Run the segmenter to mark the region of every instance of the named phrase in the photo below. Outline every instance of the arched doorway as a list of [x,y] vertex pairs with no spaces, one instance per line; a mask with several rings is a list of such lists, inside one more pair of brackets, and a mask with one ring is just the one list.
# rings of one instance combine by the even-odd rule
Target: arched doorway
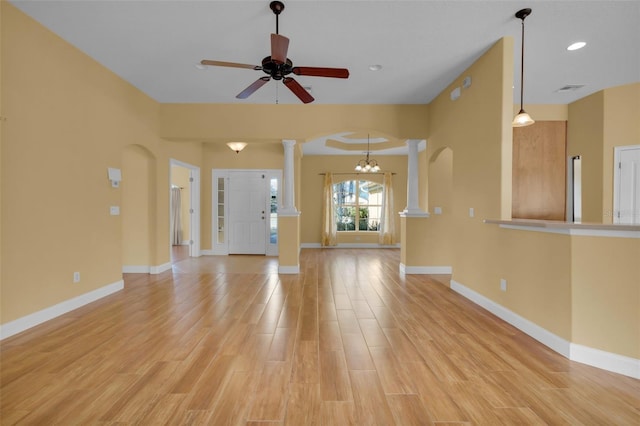
[[122,156],[122,209],[121,213],[122,221],[122,268],[124,273],[149,273],[155,263],[154,249],[155,245],[156,226],[154,201],[156,192],[156,160],[152,153],[147,149],[139,145],[130,145],[124,148]]

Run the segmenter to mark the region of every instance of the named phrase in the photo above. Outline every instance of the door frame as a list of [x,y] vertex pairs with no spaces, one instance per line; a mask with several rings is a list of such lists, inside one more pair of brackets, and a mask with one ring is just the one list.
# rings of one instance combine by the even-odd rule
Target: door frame
[[620,176],[621,170],[619,166],[621,153],[622,151],[633,150],[640,150],[640,145],[629,145],[625,146],[618,146],[614,147],[613,179],[613,205],[611,210],[613,218],[612,222],[615,224],[620,223],[619,210],[619,196],[620,198],[619,188],[621,183],[620,180]]
[[[190,203],[190,211],[191,215],[189,235],[189,257],[201,257],[200,226],[200,217],[201,213],[200,204],[200,167],[176,159],[170,158],[169,171],[169,182],[171,182],[171,166],[177,166],[189,169],[190,173],[190,183],[189,187]],[[172,187],[169,183],[169,195]],[[169,225],[169,235],[171,233]],[[169,204],[169,209],[172,207]]]
[[[221,178],[225,179],[225,192],[229,184],[229,179],[233,173],[245,172],[265,174],[267,197],[266,195],[265,211],[270,213],[270,204],[271,200],[270,191],[270,183],[273,178],[277,179],[277,211],[280,211],[282,207],[282,187],[283,173],[281,169],[212,169],[211,174],[211,246],[213,255],[229,255],[229,228],[227,222],[229,215],[229,203],[225,201],[222,206],[223,214],[225,221],[223,228],[223,242],[218,241],[218,221],[219,217],[218,192],[217,180]],[[266,217],[267,225],[265,228],[265,243],[266,247],[265,256],[278,256],[278,242],[271,243],[270,238],[270,214]],[[226,201],[226,195],[226,191],[224,195]]]

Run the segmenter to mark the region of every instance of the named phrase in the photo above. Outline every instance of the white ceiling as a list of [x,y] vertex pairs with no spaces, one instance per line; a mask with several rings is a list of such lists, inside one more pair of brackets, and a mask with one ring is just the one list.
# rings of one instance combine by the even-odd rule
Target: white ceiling
[[[310,86],[317,104],[427,104],[467,67],[500,38],[508,35],[514,37],[517,57],[520,50],[520,22],[513,14],[522,7],[532,7],[533,13],[525,20],[525,103],[566,104],[606,87],[640,81],[640,1],[479,1],[437,1],[429,0],[364,1],[352,0],[332,1],[284,0],[285,9],[280,16],[280,33],[290,38],[289,57],[297,66],[347,67],[351,74],[348,80],[313,77],[295,77],[304,86]],[[236,100],[235,95],[264,74],[260,71],[217,67],[199,70],[195,67],[202,58],[256,64],[270,54],[269,34],[275,31],[275,16],[269,8],[270,1],[106,0],[39,1],[11,0],[13,4],[157,101],[183,103],[273,103],[277,94],[280,103],[300,103],[285,87],[272,81],[246,100]],[[585,84],[581,90],[557,94],[556,89],[568,84]],[[565,49],[570,43],[579,40],[589,43],[584,49],[571,53]],[[381,64],[383,69],[374,73],[367,68],[372,64]],[[513,70],[519,88],[519,60]],[[514,102],[519,102],[519,93],[515,89]]]
[[[640,0],[566,1],[399,0],[391,1],[338,0],[334,1],[284,0],[285,9],[280,16],[279,33],[290,38],[288,56],[297,66],[343,67],[350,69],[349,80],[300,76],[294,77],[322,104],[427,104],[502,36],[513,36],[517,59],[520,53],[521,23],[514,15],[520,8],[529,7],[534,10],[525,22],[525,103],[567,104],[603,88],[640,81]],[[58,1],[9,0],[17,7],[157,101],[165,103],[265,103],[301,103],[284,85],[271,81],[246,100],[238,100],[234,96],[264,74],[250,69],[216,67],[196,68],[202,58],[258,65],[270,52],[269,34],[275,31],[275,16],[269,8],[269,0],[198,1],[180,0],[84,0]],[[587,41],[587,47],[570,53],[565,48],[574,41]],[[514,87],[519,88],[520,63],[516,59],[514,66]],[[585,85],[576,91],[556,92],[559,88],[570,84]],[[382,64],[382,70],[374,72],[368,70],[371,64]],[[514,103],[519,103],[519,90],[514,90]]]

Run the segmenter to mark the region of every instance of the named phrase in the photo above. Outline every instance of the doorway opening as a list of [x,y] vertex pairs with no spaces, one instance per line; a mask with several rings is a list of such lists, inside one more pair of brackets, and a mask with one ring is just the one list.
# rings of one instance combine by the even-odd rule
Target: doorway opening
[[170,166],[170,251],[172,264],[187,257],[200,257],[200,171],[199,167],[173,159],[170,159]]
[[622,224],[640,224],[640,145],[616,147],[614,153],[614,170],[613,223]]

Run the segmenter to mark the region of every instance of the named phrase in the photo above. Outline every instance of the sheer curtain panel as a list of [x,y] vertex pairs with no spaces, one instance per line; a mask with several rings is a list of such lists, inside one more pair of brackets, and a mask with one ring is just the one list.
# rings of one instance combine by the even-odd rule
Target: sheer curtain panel
[[322,225],[323,223],[321,246],[333,246],[337,245],[337,231],[335,215],[335,207],[333,197],[333,178],[331,173],[327,172],[325,176],[323,192],[323,204]]
[[379,244],[384,245],[391,245],[395,243],[395,237],[394,232],[395,228],[393,200],[392,179],[392,173],[385,171],[383,181],[383,203],[380,224],[381,224],[379,232]]
[[171,190],[171,245],[180,245],[182,242],[182,235],[181,212],[181,189],[178,187],[172,187]]

